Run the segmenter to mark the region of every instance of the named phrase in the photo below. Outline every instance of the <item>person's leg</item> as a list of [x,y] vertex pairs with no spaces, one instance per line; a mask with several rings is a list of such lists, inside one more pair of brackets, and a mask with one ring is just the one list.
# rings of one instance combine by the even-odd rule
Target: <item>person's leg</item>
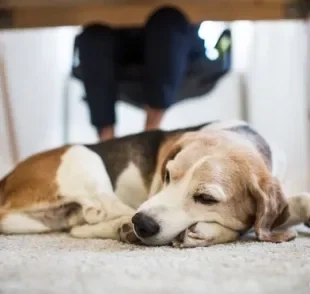
[[185,16],[179,11],[172,7],[163,7],[154,12],[150,17],[145,28],[145,53],[144,58],[145,70],[144,91],[146,104],[145,108],[147,115],[145,130],[155,129],[159,128],[166,109],[173,104],[176,100],[177,91],[186,71],[188,57],[190,46],[190,35],[189,24]]
[[97,129],[100,140],[106,140],[114,137],[115,111],[115,105],[117,94],[117,83],[115,79],[116,64],[115,61],[115,38],[113,30],[106,26],[96,24],[85,27],[78,40],[79,56],[83,81],[86,93],[86,98],[89,108],[92,125]]

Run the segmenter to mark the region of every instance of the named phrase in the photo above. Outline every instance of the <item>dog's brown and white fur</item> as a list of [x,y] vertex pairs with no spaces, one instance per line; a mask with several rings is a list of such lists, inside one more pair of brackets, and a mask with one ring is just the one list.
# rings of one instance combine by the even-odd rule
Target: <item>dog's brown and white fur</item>
[[[74,145],[66,146],[32,156],[22,162],[0,182],[0,233],[7,234],[43,233],[53,231],[68,230],[72,236],[83,238],[109,238],[133,243],[138,240],[150,245],[162,245],[171,243],[178,247],[206,246],[233,241],[253,227],[260,241],[281,242],[295,238],[295,232],[285,229],[280,232],[274,232],[275,228],[288,226],[302,222],[307,222],[310,218],[310,198],[307,193],[288,198],[284,195],[278,174],[276,155],[264,139],[244,122],[223,121],[172,131],[151,131],[93,145]],[[153,222],[157,229],[151,234],[144,234],[148,227],[144,220]],[[134,229],[131,220],[133,216]]]

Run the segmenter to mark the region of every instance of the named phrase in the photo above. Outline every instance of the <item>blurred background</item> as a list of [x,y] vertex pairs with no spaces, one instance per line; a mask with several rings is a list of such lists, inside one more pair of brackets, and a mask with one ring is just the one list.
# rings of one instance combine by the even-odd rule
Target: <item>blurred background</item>
[[[213,90],[204,96],[179,103],[169,109],[162,125],[163,129],[168,129],[196,124],[216,119],[244,119],[248,121],[267,138],[275,142],[284,150],[288,157],[288,168],[286,188],[291,193],[309,189],[309,126],[308,111],[309,93],[308,84],[310,67],[308,41],[310,28],[308,23],[303,21],[288,21],[263,21],[259,22],[239,21],[229,23],[219,22],[203,22],[198,35],[205,40],[205,48],[212,48],[224,28],[229,27],[232,32],[233,43],[232,70],[221,78]],[[69,142],[97,142],[96,134],[89,122],[88,110],[83,99],[83,88],[80,82],[70,77],[74,36],[80,31],[81,27],[59,27],[55,28],[3,31],[0,35],[1,56],[5,61],[8,80],[8,90],[16,132],[16,137],[19,161],[31,154],[63,144],[63,113],[64,97],[68,95],[70,120]],[[116,127],[117,136],[143,131],[144,111],[119,101],[117,107],[118,123]],[[14,167],[10,152],[10,144],[8,128],[5,118],[5,106],[0,92],[0,177]],[[213,55],[212,50],[208,50],[208,54]]]

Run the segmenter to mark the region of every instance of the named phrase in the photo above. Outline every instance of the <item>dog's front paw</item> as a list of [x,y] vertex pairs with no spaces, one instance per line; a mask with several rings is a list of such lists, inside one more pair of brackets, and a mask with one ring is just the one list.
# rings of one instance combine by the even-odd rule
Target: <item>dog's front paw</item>
[[209,223],[199,222],[186,230],[176,238],[172,245],[176,247],[182,248],[197,247],[203,247],[235,241],[239,238],[239,232],[233,230],[216,223]]
[[202,247],[207,246],[212,243],[213,239],[212,237],[207,237],[198,230],[197,229],[197,225],[195,224],[180,234],[172,243],[173,247],[180,248],[181,248]]
[[92,231],[89,229],[89,225],[84,225],[80,226],[76,226],[70,229],[70,235],[76,238],[90,238],[95,237],[92,235]]
[[121,242],[127,243],[130,244],[134,244],[138,245],[142,244],[141,242],[136,236],[134,232],[133,225],[131,222],[126,222],[122,224],[118,230],[119,237]]
[[182,240],[178,237],[176,237],[172,242],[172,246],[175,248],[182,248],[181,243],[182,245]]
[[85,221],[89,224],[95,224],[100,222],[103,221],[106,216],[106,213],[102,207],[85,207],[83,210],[83,214]]

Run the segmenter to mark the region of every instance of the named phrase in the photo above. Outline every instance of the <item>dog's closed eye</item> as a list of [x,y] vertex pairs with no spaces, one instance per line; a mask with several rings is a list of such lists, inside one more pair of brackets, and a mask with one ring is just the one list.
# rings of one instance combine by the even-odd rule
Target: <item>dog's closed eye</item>
[[170,182],[170,173],[168,169],[166,169],[165,174],[164,182],[167,184],[171,183]]
[[220,202],[211,195],[206,193],[195,193],[193,197],[195,202],[196,202],[207,205],[213,205]]

